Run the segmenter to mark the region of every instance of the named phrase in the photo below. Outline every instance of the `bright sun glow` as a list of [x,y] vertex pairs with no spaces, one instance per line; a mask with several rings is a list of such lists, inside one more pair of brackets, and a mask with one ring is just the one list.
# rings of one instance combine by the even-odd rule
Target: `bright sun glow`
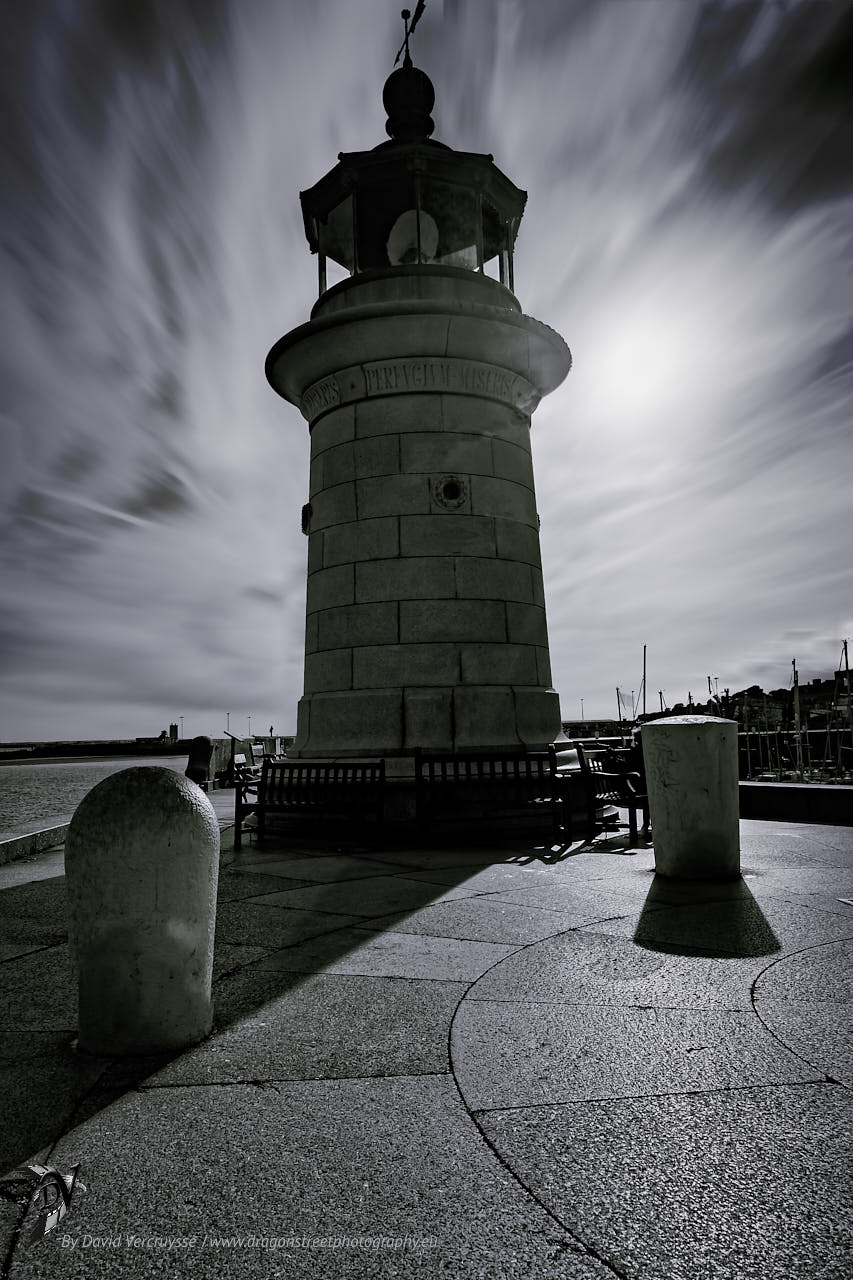
[[641,425],[679,411],[695,393],[708,352],[707,327],[695,313],[683,316],[663,314],[657,308],[640,305],[610,324],[597,327],[587,350],[575,364],[575,376],[582,389],[585,404],[594,419],[618,425]]

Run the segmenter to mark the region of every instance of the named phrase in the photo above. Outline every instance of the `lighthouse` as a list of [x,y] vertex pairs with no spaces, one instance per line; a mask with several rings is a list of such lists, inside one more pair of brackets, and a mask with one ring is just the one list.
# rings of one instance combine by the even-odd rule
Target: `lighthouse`
[[310,484],[301,522],[308,539],[304,685],[290,757],[323,760],[380,755],[401,776],[415,749],[450,753],[543,748],[561,732],[559,701],[551,674],[531,450],[531,417],[541,398],[562,383],[572,365],[569,349],[559,334],[523,312],[514,292],[513,252],[527,196],[498,169],[491,155],[459,152],[433,139],[434,87],[426,74],[412,64],[406,41],[404,62],[383,86],[387,139],[366,152],[341,153],[334,167],[300,196],[308,245],[318,260],[319,296],[307,322],[281,338],[267,355],[266,374],[274,390],[300,410],[311,436]]

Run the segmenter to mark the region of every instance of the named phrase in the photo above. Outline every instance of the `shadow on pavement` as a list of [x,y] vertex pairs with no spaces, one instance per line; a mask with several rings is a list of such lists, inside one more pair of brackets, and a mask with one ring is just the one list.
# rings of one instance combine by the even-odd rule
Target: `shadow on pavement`
[[679,881],[655,875],[642,909],[634,938],[636,944],[650,950],[676,954],[703,954],[722,957],[748,957],[770,955],[781,950],[781,945],[746,884],[741,878],[727,881]]
[[[309,983],[330,966],[399,925],[405,917],[450,894],[476,872],[497,864],[552,864],[580,851],[578,844],[556,846],[545,832],[524,840],[503,831],[487,842],[461,841],[436,853],[436,845],[367,842],[356,839],[300,840],[298,844],[283,832],[271,837],[268,850],[247,850],[221,867],[214,970],[214,1038],[299,985]],[[38,1153],[45,1160],[60,1137],[182,1057],[187,1050],[146,1057],[98,1058],[76,1053],[77,997],[68,948],[65,879],[61,877],[14,886],[0,892],[0,1027],[0,1088],[4,1112],[0,1126],[0,1175]],[[440,864],[441,874],[434,883],[428,879],[431,865]],[[269,967],[270,956],[280,967]]]

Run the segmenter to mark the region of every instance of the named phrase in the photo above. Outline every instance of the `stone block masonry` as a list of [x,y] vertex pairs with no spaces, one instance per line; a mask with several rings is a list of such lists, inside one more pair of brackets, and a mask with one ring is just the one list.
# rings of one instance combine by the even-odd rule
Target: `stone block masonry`
[[[268,365],[273,386],[300,406],[312,430],[305,681],[293,754],[319,758],[370,753],[394,756],[421,747],[448,749],[542,747],[560,732],[559,702],[550,685],[550,666],[530,440],[530,415],[538,399],[565,376],[571,359],[559,335],[519,313],[516,301],[503,287],[472,274],[469,303],[461,303],[469,286],[464,272],[450,272],[446,314],[439,307],[441,273],[431,273],[429,305],[419,303],[419,273],[400,270],[338,288],[327,313],[322,298],[309,325],[282,340]],[[390,325],[388,303],[394,300],[400,313]],[[382,294],[382,317],[370,300]]]

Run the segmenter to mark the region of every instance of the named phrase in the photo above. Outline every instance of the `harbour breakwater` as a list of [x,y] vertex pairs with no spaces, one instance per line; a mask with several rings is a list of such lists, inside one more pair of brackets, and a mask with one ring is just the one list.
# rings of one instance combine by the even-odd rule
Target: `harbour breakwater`
[[34,760],[81,758],[110,758],[126,756],[175,756],[188,751],[189,743],[179,740],[143,737],[125,740],[75,740],[43,742],[20,742],[0,743],[0,764]]

